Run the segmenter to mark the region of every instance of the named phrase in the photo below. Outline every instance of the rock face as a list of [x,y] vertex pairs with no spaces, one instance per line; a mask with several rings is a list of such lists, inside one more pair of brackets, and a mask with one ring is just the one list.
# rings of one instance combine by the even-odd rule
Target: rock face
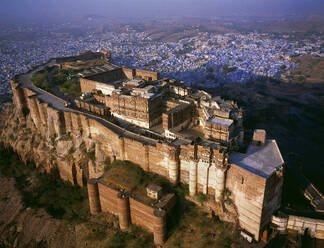
[[8,179],[0,175],[0,210],[0,246],[7,247],[36,247],[44,245],[47,247],[75,247],[75,231],[73,226],[58,220],[55,220],[42,209],[35,209],[25,208],[22,202],[20,193],[15,188],[15,179]]
[[[32,161],[39,167],[49,173],[58,173],[62,179],[70,181],[71,183],[83,186],[89,176],[94,177],[101,174],[103,170],[104,159],[92,139],[81,135],[71,133],[62,135],[58,138],[54,135],[49,135],[44,129],[44,127],[37,127],[34,122],[31,113],[25,116],[20,114],[16,107],[12,106],[6,113],[2,113],[7,116],[3,122],[3,127],[0,141],[6,146],[11,147],[20,157],[23,162]],[[95,155],[97,149],[98,159]]]

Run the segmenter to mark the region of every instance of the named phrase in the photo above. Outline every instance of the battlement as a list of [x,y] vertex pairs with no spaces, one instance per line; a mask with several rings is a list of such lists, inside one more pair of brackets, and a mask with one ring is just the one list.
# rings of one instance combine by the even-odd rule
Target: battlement
[[149,204],[130,192],[122,190],[111,183],[107,183],[103,177],[96,179],[90,179],[88,183],[88,191],[90,206],[90,210],[93,215],[101,211],[113,213],[119,217],[119,223],[121,230],[126,230],[131,223],[139,225],[154,233],[154,243],[157,245],[161,245],[166,241],[167,225],[167,214],[171,212],[176,202],[176,198],[174,194],[167,194],[159,200],[153,201]]

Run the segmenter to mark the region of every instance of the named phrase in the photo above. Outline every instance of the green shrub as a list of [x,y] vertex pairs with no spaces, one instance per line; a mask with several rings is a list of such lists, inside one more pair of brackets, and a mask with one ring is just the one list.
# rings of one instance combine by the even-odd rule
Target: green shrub
[[174,188],[176,189],[174,189],[177,196],[180,197],[184,198],[184,197],[189,195],[189,186],[181,183],[180,183]]
[[48,78],[47,80],[47,73],[41,71],[34,74],[33,75],[31,79],[31,80],[35,86],[36,86],[47,91],[49,91],[50,90]]
[[207,195],[204,194],[200,192],[196,194],[195,197],[198,202],[202,204],[203,203],[207,200]]
[[232,204],[233,200],[232,202],[231,195],[232,194],[231,191],[227,188],[225,188],[222,192],[222,201],[223,205],[224,203],[228,204]]
[[120,167],[125,168],[129,171],[131,171],[134,175],[135,173],[138,180],[139,178],[139,182],[140,186],[145,187],[149,184],[155,184],[161,186],[163,189],[164,193],[170,193],[174,192],[173,186],[171,184],[168,179],[164,177],[157,174],[145,171],[139,166],[135,164],[128,161],[126,161],[116,160],[111,163],[110,164],[108,160],[105,164],[105,171],[108,171],[113,168]]
[[107,233],[105,229],[107,227],[99,227],[101,228],[96,228],[92,230],[92,232],[87,235],[84,239],[88,241],[100,241],[104,240],[107,236]]
[[52,74],[53,76],[52,80],[53,84],[58,85],[62,85],[67,79],[66,75],[61,71],[54,71],[56,72]]
[[68,220],[71,221],[80,221],[89,217],[89,210],[87,192],[86,186],[82,188],[80,187],[74,186],[69,182],[65,182],[46,173],[39,173],[33,163],[24,164],[12,150],[8,150],[0,146],[0,166],[1,174],[7,177],[14,177],[16,180],[16,187],[20,192],[22,196],[22,199],[26,207],[45,208],[47,212],[55,218]]
[[81,94],[81,89],[80,85],[77,81],[76,79],[71,79],[66,81],[58,87],[60,91],[69,95],[74,95],[72,96],[79,97]]
[[113,235],[105,245],[104,247],[107,248],[141,248],[145,247],[146,248],[154,247],[153,240],[153,235],[147,232],[139,227],[135,225],[131,225],[131,226],[128,232],[124,232],[120,231]]

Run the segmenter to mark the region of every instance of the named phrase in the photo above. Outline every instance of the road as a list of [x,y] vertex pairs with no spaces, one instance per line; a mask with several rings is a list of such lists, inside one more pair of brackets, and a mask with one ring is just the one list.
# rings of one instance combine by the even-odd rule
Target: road
[[69,107],[65,107],[66,101],[52,94],[37,87],[31,82],[31,78],[33,74],[43,69],[47,66],[52,66],[55,64],[55,60],[50,60],[49,62],[35,69],[28,73],[20,75],[18,78],[21,87],[27,88],[37,93],[37,97],[44,102],[48,103],[52,107],[57,110],[68,112],[74,112],[72,113],[82,114],[90,119],[92,119],[97,121],[120,136],[126,137],[146,144],[155,146],[156,140],[152,139],[130,131],[124,129],[116,125],[101,117],[79,110],[74,109]]
[[324,213],[324,199],[323,195],[319,192],[313,184],[311,184],[309,180],[304,176],[301,170],[297,170],[292,168],[288,168],[294,175],[295,177],[298,181],[304,192],[305,197],[309,199],[316,212],[319,212]]

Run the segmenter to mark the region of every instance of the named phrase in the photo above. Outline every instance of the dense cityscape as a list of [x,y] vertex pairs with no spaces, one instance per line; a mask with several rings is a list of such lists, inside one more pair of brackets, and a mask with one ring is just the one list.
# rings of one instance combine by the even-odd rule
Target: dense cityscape
[[105,32],[89,31],[77,36],[68,32],[63,33],[61,28],[66,26],[62,25],[45,26],[29,28],[23,27],[1,31],[9,37],[16,32],[46,33],[46,35],[25,38],[10,39],[5,36],[0,41],[0,93],[10,92],[10,80],[14,74],[28,71],[32,67],[45,62],[50,58],[74,55],[90,50],[95,51],[99,49],[105,49],[112,52],[112,61],[117,64],[137,68],[143,68],[161,72],[163,76],[176,78],[197,86],[210,87],[221,82],[244,82],[260,76],[278,78],[282,73],[296,66],[291,60],[294,55],[311,54],[317,56],[324,56],[324,51],[321,38],[314,35],[305,40],[294,39],[294,34],[283,35],[252,33],[242,34],[238,33],[216,34],[206,32],[174,42],[155,41],[145,32],[139,32],[127,26],[126,30],[119,32]]

